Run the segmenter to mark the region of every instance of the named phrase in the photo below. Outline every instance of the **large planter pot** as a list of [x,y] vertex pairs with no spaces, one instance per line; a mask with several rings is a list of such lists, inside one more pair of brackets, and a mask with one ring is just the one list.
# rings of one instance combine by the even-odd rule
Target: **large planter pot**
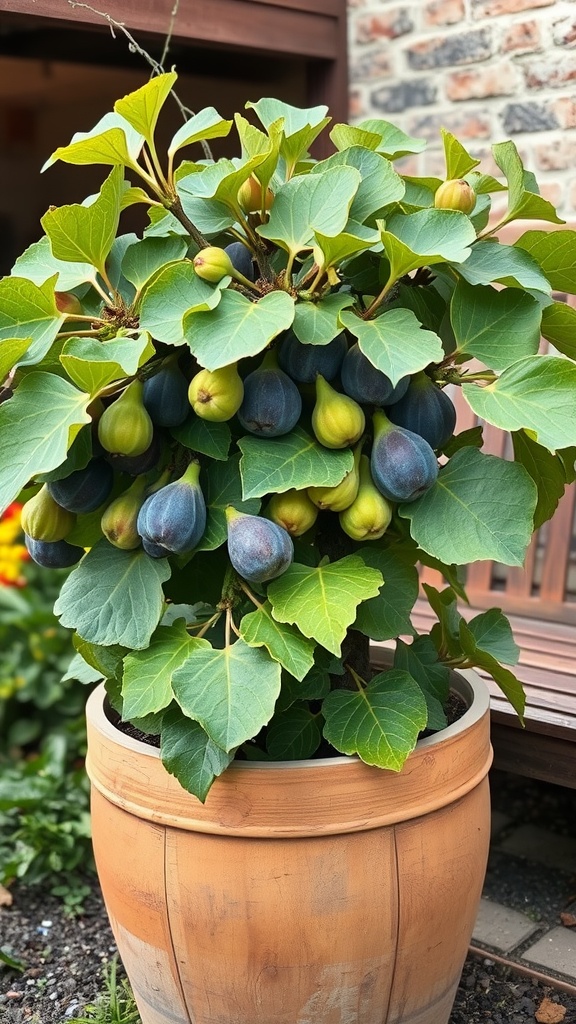
[[458,984],[482,888],[489,842],[489,701],[486,687],[473,672],[455,676],[455,686],[470,706],[464,717],[440,734],[421,740],[400,774],[373,768],[352,757],[281,763],[236,763],[213,785],[205,805],[183,790],[162,766],[157,750],[120,733],[103,714],[103,687],[88,700],[89,751],[87,765],[92,784],[94,849],[100,880],[111,924],[145,1024],[447,1024]]

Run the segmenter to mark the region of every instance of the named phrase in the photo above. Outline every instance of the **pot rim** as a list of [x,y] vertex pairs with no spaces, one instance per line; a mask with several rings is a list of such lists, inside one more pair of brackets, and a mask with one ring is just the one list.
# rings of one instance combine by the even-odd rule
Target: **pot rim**
[[[461,670],[457,672],[451,672],[451,689],[464,699],[468,706],[466,712],[455,722],[443,729],[417,741],[415,750],[419,751],[426,750],[465,731],[483,716],[489,708],[490,698],[488,687],[474,670]],[[86,707],[86,714],[95,724],[100,732],[125,748],[156,759],[160,759],[160,749],[126,734],[110,721],[104,710],[105,686],[103,681],[93,690],[88,699]],[[352,762],[363,762],[358,754],[351,755],[341,754],[333,757],[277,761],[240,760],[232,762],[226,772],[232,768],[236,771],[255,770],[268,771],[284,767],[294,769],[310,767],[336,766]],[[381,657],[374,660],[385,661],[382,657],[383,652],[378,652]]]

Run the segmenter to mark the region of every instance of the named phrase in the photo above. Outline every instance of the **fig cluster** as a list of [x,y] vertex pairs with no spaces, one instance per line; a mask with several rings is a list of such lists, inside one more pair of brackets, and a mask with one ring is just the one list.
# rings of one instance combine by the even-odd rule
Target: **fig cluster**
[[[230,422],[233,438],[246,433],[265,439],[280,438],[300,426],[328,451],[352,451],[352,468],[336,486],[312,486],[270,495],[260,515],[248,515],[231,505],[226,510],[228,555],[233,568],[247,583],[260,585],[284,573],[294,557],[293,539],[315,534],[330,515],[351,540],[361,543],[381,538],[391,523],[396,504],[414,501],[435,483],[438,471],[437,455],[455,431],[455,409],[449,397],[424,371],[393,384],[343,332],[325,345],[304,344],[289,330],[258,359],[209,370],[182,358],[181,352],[151,360],[137,377],[117,386],[117,391],[92,405],[92,457],[85,467],[61,466],[61,479],[44,483],[24,505],[22,521],[27,547],[34,560],[47,567],[69,567],[81,558],[87,545],[102,535],[115,547],[128,551],[142,548],[152,558],[188,557],[201,542],[207,527],[207,507],[203,488],[202,453],[195,454],[179,440],[200,419],[209,425]],[[222,250],[212,247],[200,252],[196,267],[210,279],[223,272],[253,281],[254,271],[250,252],[238,242]],[[96,526],[95,539],[86,542],[86,522]]]

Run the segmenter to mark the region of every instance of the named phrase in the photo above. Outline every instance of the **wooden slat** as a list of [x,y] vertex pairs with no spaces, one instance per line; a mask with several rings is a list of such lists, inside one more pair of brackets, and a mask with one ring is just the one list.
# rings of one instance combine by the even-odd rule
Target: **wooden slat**
[[561,500],[555,514],[548,527],[548,535],[541,582],[540,593],[543,598],[561,603],[565,596],[566,580],[568,559],[572,540],[576,491],[575,487],[571,485]]
[[566,739],[539,734],[532,734],[528,737],[519,730],[493,721],[491,735],[494,752],[494,767],[500,769],[576,789],[576,776],[574,743]]
[[[174,38],[240,48],[249,52],[285,53],[329,60],[342,59],[339,23],[342,17],[342,2],[325,0],[312,6],[292,0],[284,4],[276,0],[196,0],[193,4],[183,4],[179,8],[174,29]],[[108,0],[105,10],[111,17],[133,30],[165,36],[170,23],[173,0]],[[79,23],[104,25],[103,19],[92,10],[80,6],[73,9],[59,0],[37,0],[32,4],[27,0],[0,0],[0,11],[52,19],[78,27]]]

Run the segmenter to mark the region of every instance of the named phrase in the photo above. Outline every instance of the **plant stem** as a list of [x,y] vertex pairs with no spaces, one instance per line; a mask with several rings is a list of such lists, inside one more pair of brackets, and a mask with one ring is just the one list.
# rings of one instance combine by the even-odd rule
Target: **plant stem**
[[196,639],[202,638],[208,631],[220,618],[222,613],[219,611],[212,616],[204,624],[196,635]]
[[370,319],[373,314],[384,301],[384,300],[394,285],[396,279],[391,275],[386,284],[379,294],[365,311],[361,314],[361,318],[365,320]]
[[240,586],[249,599],[258,609],[262,609],[263,605],[253,593],[244,581],[240,581]]
[[170,211],[180,222],[186,229],[200,250],[208,247],[209,243],[190,220],[185,213],[182,207],[180,199],[177,197],[167,206]]

